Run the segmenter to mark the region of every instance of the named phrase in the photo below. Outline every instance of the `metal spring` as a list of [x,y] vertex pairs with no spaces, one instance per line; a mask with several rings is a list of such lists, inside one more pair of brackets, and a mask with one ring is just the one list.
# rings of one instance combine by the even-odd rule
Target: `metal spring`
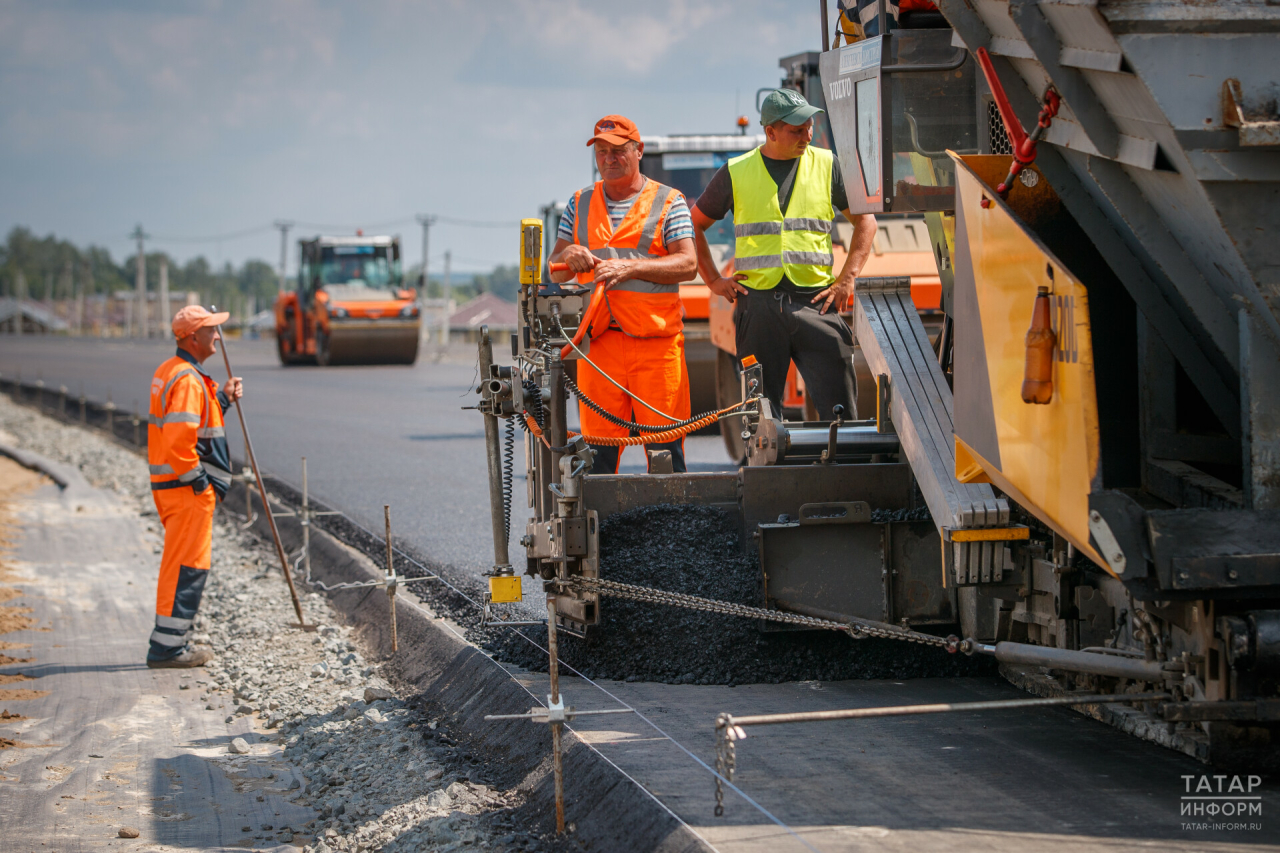
[[508,541],[510,538],[511,512],[513,489],[513,460],[515,437],[515,417],[507,417],[505,421],[505,430],[503,442],[502,483],[502,496],[504,528]]

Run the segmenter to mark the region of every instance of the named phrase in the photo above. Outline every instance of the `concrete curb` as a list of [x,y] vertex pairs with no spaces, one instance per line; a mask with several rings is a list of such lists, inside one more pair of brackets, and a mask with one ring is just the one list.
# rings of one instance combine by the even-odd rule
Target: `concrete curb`
[[61,499],[72,508],[104,503],[103,497],[91,486],[78,469],[72,466],[56,462],[38,454],[20,449],[4,443],[0,443],[0,454],[12,459],[22,466],[46,475],[57,484],[61,492]]
[[[387,674],[418,691],[418,697],[446,717],[450,732],[474,753],[499,766],[494,773],[503,783],[523,789],[529,799],[522,808],[541,831],[554,832],[554,797],[549,732],[524,720],[485,722],[485,714],[522,714],[539,702],[480,649],[459,636],[398,596],[396,613],[399,651],[391,655],[388,603],[385,593],[377,587],[327,593],[332,605],[358,628],[364,640],[386,661]],[[577,825],[571,839],[587,851],[680,853],[710,850],[692,830],[568,728],[564,740],[566,823]],[[327,583],[380,581],[384,572],[361,552],[313,526],[310,539],[313,579]],[[301,546],[299,525],[282,520],[279,533],[287,551]],[[244,506],[244,484],[236,482],[227,498],[231,506]],[[251,529],[269,542],[270,530],[261,514]]]

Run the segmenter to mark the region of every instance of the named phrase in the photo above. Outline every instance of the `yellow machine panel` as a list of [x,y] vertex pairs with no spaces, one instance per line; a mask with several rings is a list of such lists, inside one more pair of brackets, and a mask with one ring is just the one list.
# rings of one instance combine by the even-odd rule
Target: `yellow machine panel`
[[[956,293],[957,363],[955,378],[956,477],[962,482],[991,482],[1102,566],[1108,565],[1090,544],[1088,498],[1099,476],[1100,444],[1087,290],[1062,262],[1049,251],[1014,210],[1059,204],[1047,181],[1034,179],[1018,183],[1006,204],[979,175],[1006,175],[1010,157],[997,155],[955,156],[958,194]],[[1026,360],[1026,337],[1039,287],[1049,289],[1052,325],[1058,339],[1053,361],[1053,394],[1048,405],[1024,403],[1021,391]]]
[[493,576],[489,577],[490,599],[493,603],[512,603],[522,601],[522,593],[521,578],[517,576]]

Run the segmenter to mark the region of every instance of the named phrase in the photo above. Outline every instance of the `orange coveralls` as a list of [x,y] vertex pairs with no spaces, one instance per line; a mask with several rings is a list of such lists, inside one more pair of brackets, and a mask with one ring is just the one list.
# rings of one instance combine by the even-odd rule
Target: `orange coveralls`
[[[689,382],[683,347],[683,312],[678,285],[631,279],[611,287],[605,296],[607,311],[599,314],[591,330],[590,359],[619,384],[658,409],[681,420],[690,416]],[[597,258],[651,258],[669,255],[662,239],[662,227],[671,204],[679,197],[678,191],[650,179],[615,230],[609,216],[602,181],[575,194],[574,243],[588,248]],[[647,425],[666,425],[671,423],[618,389],[588,363],[579,361],[577,383],[584,394],[617,417]],[[629,434],[628,428],[614,424],[579,403],[579,420],[584,436],[623,437]],[[622,448],[595,445],[597,457],[591,473],[617,473]],[[685,471],[682,439],[667,443],[645,445],[646,449],[670,449],[676,472]],[[579,285],[594,282],[593,271],[577,275]]]
[[166,533],[157,590],[155,626],[150,638],[149,660],[161,660],[180,654],[189,639],[211,562],[212,521],[217,497],[225,494],[230,481],[230,465],[222,413],[229,402],[212,379],[185,351],[180,352],[160,365],[151,383],[148,434],[148,457],[153,498]]

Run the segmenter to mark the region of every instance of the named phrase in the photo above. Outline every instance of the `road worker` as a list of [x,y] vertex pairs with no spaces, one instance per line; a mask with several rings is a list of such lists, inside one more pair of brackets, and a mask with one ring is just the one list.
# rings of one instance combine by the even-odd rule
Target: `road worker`
[[[645,149],[636,125],[624,116],[610,115],[597,122],[587,145],[593,145],[600,181],[573,194],[563,214],[550,260],[567,264],[569,272],[550,273],[553,281],[564,282],[576,276],[578,284],[606,287],[605,306],[592,328],[588,363],[579,360],[577,383],[582,392],[620,421],[659,426],[690,417],[689,381],[684,356],[683,316],[678,283],[693,279],[697,265],[693,229],[685,199],[680,192],[643,176],[638,168]],[[580,403],[580,426],[585,436],[625,437],[632,428],[606,419]],[[621,447],[592,445],[597,453],[591,473],[617,473]],[[647,451],[669,450],[674,472],[686,471],[682,438],[669,442],[644,445]]]
[[[855,278],[869,256],[877,227],[873,215],[851,215],[839,164],[831,151],[811,146],[814,116],[821,111],[793,90],[779,89],[766,96],[760,113],[767,141],[754,150],[729,160],[714,176],[690,212],[697,235],[699,270],[712,291],[733,303],[737,356],[753,355],[763,367],[764,394],[779,417],[790,362],[794,361],[821,420],[833,419],[833,406],[842,405],[847,416],[854,414],[853,335],[838,313],[853,294]],[[733,209],[735,240],[734,275],[724,278],[716,268],[704,235],[706,230]],[[839,275],[833,274],[832,231],[836,210],[855,225],[848,254]]]
[[162,363],[154,375],[150,390],[148,453],[152,493],[165,533],[157,593],[155,624],[146,661],[150,668],[182,668],[202,666],[214,657],[208,648],[192,646],[189,641],[211,563],[212,524],[216,498],[224,497],[230,484],[230,458],[224,430],[223,412],[244,392],[239,377],[230,378],[222,391],[200,365],[215,353],[219,337],[218,326],[229,318],[226,312],[214,314],[200,306],[186,306],[173,317],[172,328],[177,344],[176,355]]

